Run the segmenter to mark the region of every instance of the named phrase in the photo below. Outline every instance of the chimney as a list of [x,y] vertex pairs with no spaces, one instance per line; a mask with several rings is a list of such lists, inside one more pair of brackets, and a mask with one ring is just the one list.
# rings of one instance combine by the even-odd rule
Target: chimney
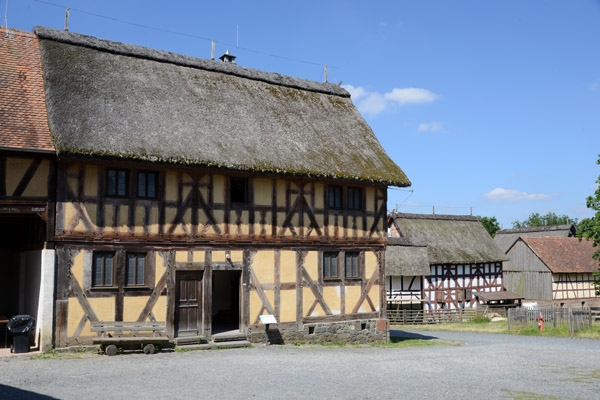
[[226,53],[219,57],[222,62],[226,62],[236,64],[235,58],[237,57],[232,55],[231,55],[227,49]]

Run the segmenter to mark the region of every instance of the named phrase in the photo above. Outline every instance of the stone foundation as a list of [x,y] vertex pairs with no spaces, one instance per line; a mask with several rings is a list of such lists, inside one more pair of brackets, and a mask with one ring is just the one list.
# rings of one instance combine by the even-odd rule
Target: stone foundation
[[[381,319],[366,319],[362,320],[340,321],[333,322],[311,323],[305,324],[303,330],[293,329],[285,329],[279,330],[276,325],[270,327],[269,332],[269,342],[272,344],[291,344],[295,342],[314,343],[324,342],[335,343],[363,343],[384,342],[389,340],[389,321]],[[254,343],[266,343],[266,335],[264,330],[254,331],[250,333],[250,341]]]

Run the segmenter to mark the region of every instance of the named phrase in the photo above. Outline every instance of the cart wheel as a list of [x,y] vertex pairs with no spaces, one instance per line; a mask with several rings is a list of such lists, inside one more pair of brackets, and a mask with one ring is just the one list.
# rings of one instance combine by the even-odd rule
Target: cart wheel
[[143,350],[145,354],[154,354],[155,352],[155,346],[152,344],[146,344],[143,348]]
[[108,345],[105,349],[105,353],[109,356],[113,356],[117,354],[118,353],[118,349],[116,345]]

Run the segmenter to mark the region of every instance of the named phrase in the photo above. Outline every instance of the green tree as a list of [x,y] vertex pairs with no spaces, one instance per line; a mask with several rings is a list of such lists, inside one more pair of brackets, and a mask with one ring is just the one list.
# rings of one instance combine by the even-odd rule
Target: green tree
[[497,217],[483,217],[479,216],[479,218],[482,224],[488,232],[492,238],[493,238],[498,230],[500,230],[500,226],[496,218]]
[[568,224],[578,224],[578,220],[570,218],[566,215],[557,215],[553,212],[549,212],[543,216],[538,213],[533,213],[529,215],[528,219],[521,222],[517,220],[512,223],[514,228],[522,228],[542,226],[548,226]]
[[[579,223],[578,227],[577,236],[593,241],[594,246],[598,246],[600,243],[600,175],[596,181],[598,185],[593,195],[586,198],[586,203],[588,208],[595,211],[595,215],[593,217],[584,219]],[[594,273],[595,279],[594,285],[596,290],[596,294],[600,296],[600,267],[599,271]],[[593,257],[597,260],[600,260],[600,250],[596,250]],[[600,154],[597,163],[600,165]]]

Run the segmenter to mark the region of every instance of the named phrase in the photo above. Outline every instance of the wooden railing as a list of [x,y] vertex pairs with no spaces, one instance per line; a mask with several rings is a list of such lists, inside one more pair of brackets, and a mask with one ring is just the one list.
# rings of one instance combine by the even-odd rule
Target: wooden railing
[[405,309],[395,310],[387,310],[387,317],[391,325],[435,324],[451,322],[467,322],[472,320],[477,316],[483,316],[492,313],[496,313],[502,316],[506,316],[506,312],[505,308],[493,308],[482,306],[484,307],[461,309],[435,310],[409,310]]

